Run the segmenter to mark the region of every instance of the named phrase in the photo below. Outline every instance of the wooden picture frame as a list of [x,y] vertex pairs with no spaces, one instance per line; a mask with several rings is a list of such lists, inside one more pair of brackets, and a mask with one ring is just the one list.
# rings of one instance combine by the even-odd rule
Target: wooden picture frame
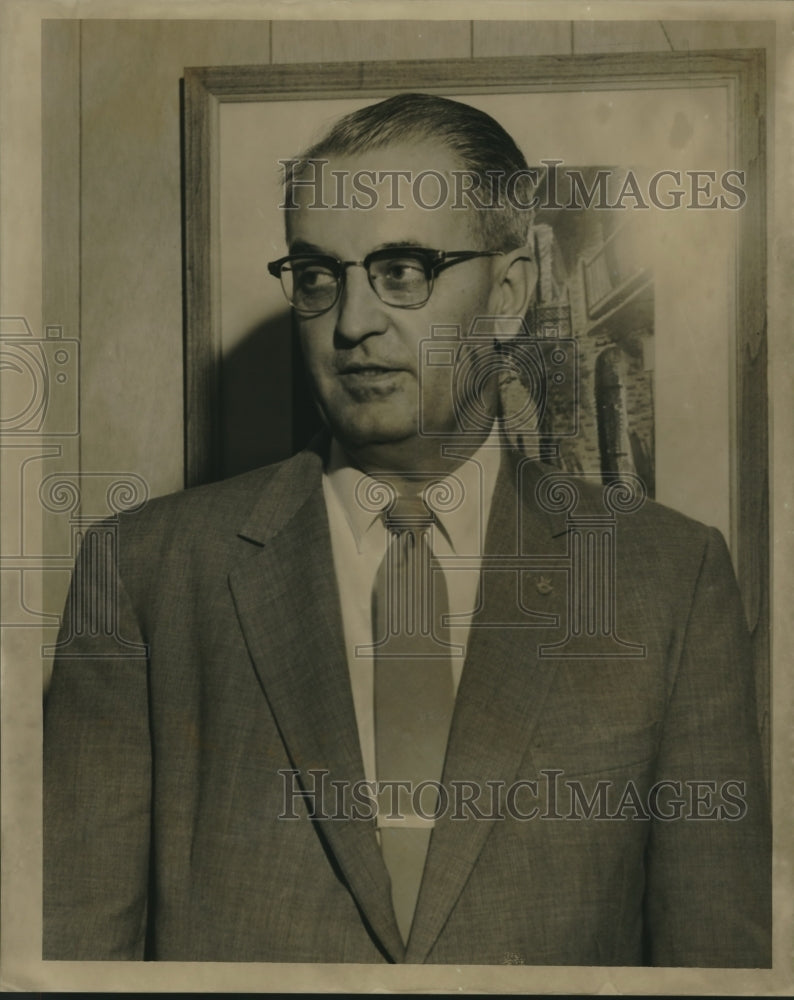
[[408,89],[449,95],[557,93],[571,91],[639,90],[657,92],[715,87],[724,93],[731,163],[741,174],[746,198],[739,216],[734,285],[729,306],[734,335],[730,396],[732,500],[729,538],[755,650],[759,718],[764,738],[768,742],[769,555],[766,306],[766,232],[765,67],[763,50],[738,49],[710,52],[643,52],[604,55],[485,58],[418,61],[207,67],[185,69],[183,99],[185,374],[185,482],[188,487],[219,477],[221,466],[221,420],[220,371],[222,360],[219,260],[219,124],[222,105],[232,103],[353,98],[381,98]]

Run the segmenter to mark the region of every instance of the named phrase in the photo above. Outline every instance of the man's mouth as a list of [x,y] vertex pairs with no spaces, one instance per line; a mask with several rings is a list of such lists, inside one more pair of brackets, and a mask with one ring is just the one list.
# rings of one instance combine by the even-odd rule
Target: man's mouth
[[397,374],[406,370],[400,367],[374,363],[347,363],[340,370],[340,374],[362,377],[370,377],[374,378]]

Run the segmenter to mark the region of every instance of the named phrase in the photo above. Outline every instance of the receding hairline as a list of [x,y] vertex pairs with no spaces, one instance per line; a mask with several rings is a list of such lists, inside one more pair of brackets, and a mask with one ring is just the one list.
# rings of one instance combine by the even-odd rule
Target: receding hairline
[[[404,92],[344,114],[327,126],[321,136],[295,157],[283,161],[285,195],[290,196],[295,181],[303,178],[312,161],[353,160],[366,171],[365,156],[400,147],[407,149],[426,148],[431,151],[426,169],[450,175],[449,170],[475,176],[489,204],[467,205],[469,212],[474,214],[471,224],[472,232],[483,236],[488,243],[511,249],[526,243],[534,213],[517,209],[512,201],[506,206],[501,205],[508,177],[529,174],[526,157],[514,138],[501,123],[489,113],[470,104],[439,95]],[[525,175],[512,190],[526,191]],[[442,155],[449,159],[440,170],[438,162]],[[403,169],[398,162],[387,168],[393,171]]]

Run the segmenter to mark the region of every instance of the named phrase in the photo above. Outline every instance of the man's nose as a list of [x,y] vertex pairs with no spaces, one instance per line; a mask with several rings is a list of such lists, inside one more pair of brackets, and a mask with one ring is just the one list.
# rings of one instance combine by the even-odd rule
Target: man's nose
[[372,334],[385,332],[389,322],[386,308],[370,285],[367,273],[364,267],[357,264],[346,267],[344,284],[341,292],[336,325],[336,333],[348,341],[359,341]]

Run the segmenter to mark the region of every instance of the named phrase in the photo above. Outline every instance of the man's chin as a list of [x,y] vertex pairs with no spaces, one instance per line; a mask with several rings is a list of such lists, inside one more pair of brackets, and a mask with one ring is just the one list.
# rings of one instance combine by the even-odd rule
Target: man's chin
[[378,424],[365,426],[340,424],[332,427],[333,434],[348,451],[359,451],[392,447],[399,448],[404,447],[417,439],[417,429],[415,425],[382,425]]

